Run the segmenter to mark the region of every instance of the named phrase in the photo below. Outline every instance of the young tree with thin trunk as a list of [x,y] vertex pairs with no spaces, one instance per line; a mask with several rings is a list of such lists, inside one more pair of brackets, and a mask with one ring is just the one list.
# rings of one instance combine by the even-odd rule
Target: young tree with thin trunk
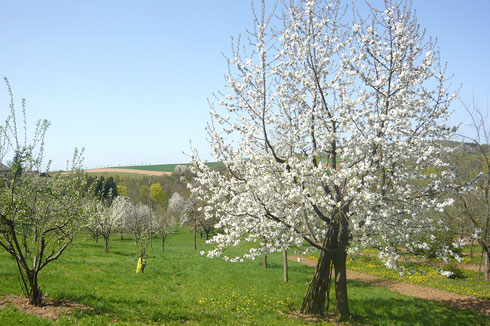
[[175,233],[176,224],[176,220],[175,215],[170,209],[166,209],[162,207],[156,207],[153,211],[154,221],[154,225],[155,233],[161,236],[161,248],[163,252],[165,245],[165,241],[169,235]]
[[100,234],[104,237],[104,249],[106,253],[109,252],[109,245],[110,235],[118,228],[123,224],[125,216],[131,204],[128,197],[121,196],[117,196],[109,205],[103,202],[99,202],[97,205],[95,214],[99,216],[98,218],[99,222],[98,226]]
[[150,207],[139,202],[135,204],[130,203],[127,207],[125,218],[125,225],[131,234],[136,245],[143,249],[144,245],[145,236],[148,232],[149,228]]
[[89,234],[95,241],[98,245],[98,241],[100,234],[100,215],[96,213],[96,203],[93,203],[94,207],[92,207],[92,214],[90,214],[86,225],[85,224],[85,229],[87,230]]
[[[474,136],[464,136],[464,139],[470,141],[469,145],[463,145],[467,148],[462,150],[456,155],[458,178],[456,190],[456,197],[458,204],[449,215],[467,227],[470,226],[470,232],[463,233],[464,236],[468,236],[472,242],[475,240],[482,246],[482,252],[484,259],[484,280],[490,282],[490,167],[490,128],[488,120],[489,107],[483,112],[474,101],[472,106],[464,105],[474,131]],[[480,275],[478,272],[478,281]]]
[[[6,80],[11,99],[10,108],[10,114],[1,129],[0,138],[0,143],[8,143],[14,154],[11,170],[5,175],[0,175],[0,246],[14,258],[19,272],[19,284],[32,305],[41,305],[43,298],[41,287],[38,281],[39,273],[50,263],[58,259],[73,241],[76,234],[86,223],[90,205],[86,202],[91,200],[90,193],[86,191],[87,178],[80,169],[82,152],[75,151],[71,167],[68,173],[40,173],[43,162],[44,137],[49,124],[46,120],[39,120],[35,128],[33,140],[28,144],[27,138],[25,110],[23,101],[22,105],[24,137],[21,138],[12,94],[7,78]],[[5,154],[3,147],[1,155],[2,160]]]
[[[226,176],[208,168],[199,160],[196,152],[192,152],[198,187],[190,190],[205,203],[205,214],[218,216],[220,233],[213,237],[215,248],[206,254],[211,257],[220,255],[226,247],[248,241],[262,242],[267,237],[267,251],[281,251],[293,246],[308,245],[320,250],[318,264],[300,310],[307,314],[324,314],[330,282],[329,274],[333,268],[338,315],[346,319],[350,314],[347,297],[346,268],[347,251],[374,245],[389,268],[395,268],[400,255],[414,253],[417,248],[426,247],[421,236],[439,226],[425,213],[432,209],[443,210],[452,200],[439,199],[437,194],[446,191],[444,183],[451,175],[441,157],[447,150],[439,140],[449,138],[451,131],[445,125],[452,96],[445,88],[446,79],[433,41],[425,39],[407,1],[386,1],[383,10],[372,8],[368,19],[356,16],[354,23],[342,14],[348,9],[340,1],[284,1],[280,17],[267,12],[263,0],[261,13],[254,12],[255,19],[244,47],[237,39],[228,58],[229,73],[226,77],[229,92],[215,95],[221,108],[211,107],[212,122],[208,128],[211,148],[227,170]],[[263,254],[264,249],[259,244],[242,257],[224,257],[232,262]],[[427,167],[433,167],[441,173],[426,173]]]
[[201,222],[204,217],[204,213],[203,208],[204,204],[202,200],[200,200],[196,195],[192,195],[186,199],[183,207],[181,224],[186,224],[191,227],[194,235],[194,249],[197,249],[197,234],[201,226]]

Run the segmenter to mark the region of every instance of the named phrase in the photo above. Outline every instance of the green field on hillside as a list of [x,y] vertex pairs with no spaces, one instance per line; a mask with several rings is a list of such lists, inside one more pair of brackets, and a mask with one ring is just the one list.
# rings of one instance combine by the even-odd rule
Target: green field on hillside
[[[189,163],[183,163],[181,164],[168,164],[150,165],[128,166],[110,167],[112,168],[127,169],[131,169],[147,171],[171,172],[173,172],[174,171],[176,166],[181,165],[186,166],[190,166],[193,164]],[[212,169],[217,168],[215,167],[219,166],[223,164],[220,162],[206,162],[205,164]]]
[[[102,240],[97,244],[91,239],[82,238],[57,261],[49,265],[39,274],[44,293],[52,299],[68,299],[93,308],[85,311],[76,311],[70,315],[64,315],[54,321],[37,318],[20,312],[9,306],[0,307],[0,325],[269,325],[334,325],[327,322],[313,322],[288,316],[290,312],[298,311],[313,272],[313,268],[290,261],[290,283],[283,283],[282,254],[269,254],[269,269],[263,269],[261,259],[239,263],[228,263],[220,259],[210,259],[200,255],[199,251],[210,247],[199,240],[197,251],[193,249],[192,233],[181,231],[167,240],[165,252],[160,250],[158,239],[155,238],[153,251],[148,250],[146,270],[144,274],[135,274],[137,251],[132,241],[126,237],[122,240],[115,234],[110,243],[110,253],[104,253]],[[352,319],[343,325],[490,325],[489,318],[470,311],[463,311],[424,300],[416,299],[363,283],[348,282],[349,296]],[[0,297],[7,295],[22,295],[18,283],[15,262],[2,250],[0,254]],[[240,249],[233,249],[229,254],[236,255]]]

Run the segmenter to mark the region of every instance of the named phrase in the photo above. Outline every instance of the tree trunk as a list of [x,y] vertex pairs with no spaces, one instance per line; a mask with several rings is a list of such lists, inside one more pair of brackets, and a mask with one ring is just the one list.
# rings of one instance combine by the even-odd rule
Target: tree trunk
[[267,253],[264,252],[264,257],[263,266],[266,270],[268,268],[267,257]]
[[470,245],[470,250],[469,254],[470,258],[473,258],[473,246],[474,242],[472,238]]
[[326,300],[326,296],[328,301],[330,281],[330,276],[332,256],[332,252],[321,251],[318,260],[313,277],[309,285],[300,310],[302,314],[306,314],[325,315]]
[[196,251],[197,247],[197,231],[195,227],[194,229],[194,248]]
[[337,303],[337,312],[341,318],[339,319],[344,319],[348,318],[350,314],[348,304],[347,288],[346,267],[346,253],[345,249],[341,248],[333,256],[333,261],[335,269],[335,291]]
[[29,293],[28,294],[28,299],[30,304],[36,306],[41,306],[42,302],[42,292],[39,286],[38,281],[38,271],[34,271],[32,270],[27,273],[30,289]]
[[162,251],[164,251],[165,238],[166,237],[162,236],[161,247]]
[[348,306],[346,275],[346,253],[345,249],[348,242],[348,234],[347,221],[343,220],[342,226],[337,222],[332,223],[328,230],[322,245],[325,248],[329,249],[328,251],[322,250],[320,254],[313,278],[309,286],[302,304],[301,313],[308,314],[324,315],[328,310],[332,267],[335,267],[335,288],[337,303],[337,309],[340,319],[344,319],[348,318],[350,314]]
[[99,237],[97,233],[95,236],[94,234],[94,239],[96,243],[97,245],[98,243],[98,237]]
[[284,278],[284,282],[288,283],[288,269],[287,254],[287,250],[283,250],[283,262]]
[[205,229],[206,240],[209,240],[209,235],[210,231],[206,231]]
[[104,236],[104,241],[105,247],[104,245],[105,251],[107,254],[109,251],[108,242],[109,244],[109,237]]
[[200,231],[200,238],[202,241],[203,237],[203,233],[204,232]]
[[[490,251],[485,251],[484,255],[485,259],[484,272],[484,278],[486,282],[490,282]],[[483,251],[483,248],[482,249]]]

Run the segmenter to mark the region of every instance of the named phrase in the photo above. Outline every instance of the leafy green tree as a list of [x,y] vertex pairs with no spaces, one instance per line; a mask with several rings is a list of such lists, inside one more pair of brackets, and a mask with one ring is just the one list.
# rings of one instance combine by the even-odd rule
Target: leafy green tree
[[128,190],[127,186],[123,185],[117,185],[117,192],[119,196],[128,196]]
[[139,192],[140,199],[141,203],[148,204],[149,189],[148,185],[140,185]]
[[155,183],[150,186],[150,197],[153,204],[156,204],[160,206],[165,206],[165,205],[167,201],[167,195],[165,191],[163,189],[160,183]]
[[[21,142],[18,132],[13,96],[7,78],[6,80],[11,101],[10,106],[10,112],[0,133],[0,143],[8,143],[15,154],[11,170],[5,175],[0,175],[0,247],[7,251],[14,259],[18,269],[21,288],[31,304],[36,305],[42,305],[42,291],[38,279],[39,273],[50,263],[58,259],[72,242],[76,234],[86,223],[90,205],[86,203],[91,199],[90,194],[86,192],[86,176],[80,171],[82,153],[75,150],[70,173],[40,174],[43,158],[44,137],[49,124],[48,120],[39,120],[34,131],[34,136],[31,142],[27,143],[27,133]],[[25,128],[26,123],[24,101],[22,107]]]

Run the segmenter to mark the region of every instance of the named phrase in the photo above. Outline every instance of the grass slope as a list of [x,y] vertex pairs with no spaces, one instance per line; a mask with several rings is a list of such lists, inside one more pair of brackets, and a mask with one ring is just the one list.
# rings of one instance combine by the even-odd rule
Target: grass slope
[[[150,165],[130,166],[126,166],[112,167],[110,168],[126,169],[130,169],[148,171],[170,172],[174,171],[176,166],[178,165],[189,166],[193,164],[188,163],[184,163],[182,164],[170,164]],[[206,165],[212,169],[222,164],[219,162],[207,162]]]
[[[210,259],[200,256],[198,251],[208,247],[200,241],[197,252],[193,248],[192,234],[181,232],[167,239],[165,252],[161,251],[155,239],[153,252],[148,251],[147,268],[144,274],[135,274],[136,251],[131,239],[122,240],[115,236],[110,243],[110,252],[105,255],[102,240],[97,245],[92,239],[82,239],[57,261],[49,265],[41,272],[40,279],[44,291],[53,299],[68,299],[93,307],[93,311],[77,312],[62,317],[56,321],[41,320],[21,313],[10,307],[0,307],[0,325],[234,325],[331,325],[327,322],[315,323],[289,317],[283,313],[298,310],[314,269],[290,261],[290,283],[282,282],[282,254],[269,254],[270,269],[263,269],[261,261],[249,261],[239,264],[227,263],[220,259]],[[353,319],[347,324],[360,325],[490,325],[488,318],[469,311],[462,311],[426,301],[412,298],[361,283],[349,282],[349,300]],[[21,295],[14,262],[4,251],[0,251],[0,296],[11,294]]]

